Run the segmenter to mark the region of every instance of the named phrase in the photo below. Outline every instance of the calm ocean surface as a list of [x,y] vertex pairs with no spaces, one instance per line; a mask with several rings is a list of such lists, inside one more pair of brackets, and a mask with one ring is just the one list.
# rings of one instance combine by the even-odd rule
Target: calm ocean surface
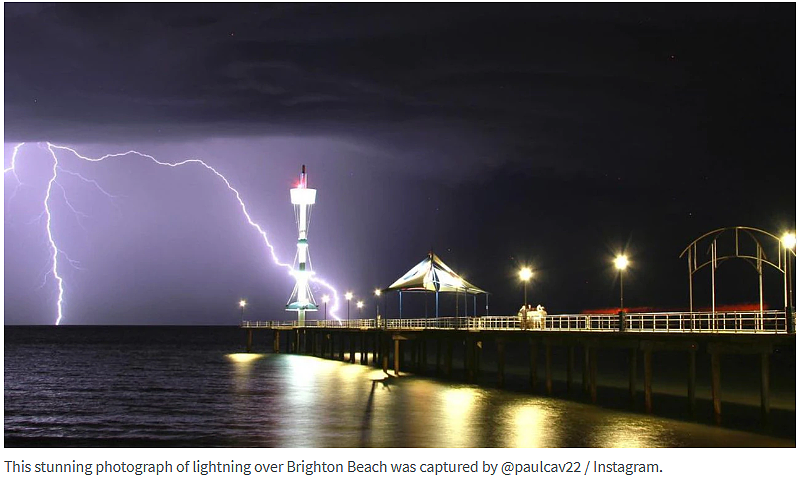
[[[587,405],[577,399],[551,398],[418,377],[390,378],[377,369],[305,356],[282,354],[243,354],[244,332],[233,327],[5,327],[5,409],[4,428],[5,446],[349,447],[665,447],[794,446],[793,392],[791,388],[791,431],[768,434],[715,427],[705,423],[645,415],[615,407]],[[267,349],[262,337],[258,349]]]

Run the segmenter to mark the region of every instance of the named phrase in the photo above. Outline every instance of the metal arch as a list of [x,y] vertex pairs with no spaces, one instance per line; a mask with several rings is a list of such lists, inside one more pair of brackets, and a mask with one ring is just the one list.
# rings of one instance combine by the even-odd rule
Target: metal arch
[[[730,229],[739,230],[746,230],[748,234],[752,236],[748,231],[753,231],[761,233],[770,237],[779,242],[780,242],[780,238],[770,233],[763,230],[752,227],[740,226],[734,227],[726,227],[714,230],[709,232],[699,237],[690,243],[682,252],[679,256],[681,259],[687,251],[694,245],[698,242],[706,237],[715,233],[720,233]],[[797,252],[797,251],[792,250],[792,254],[793,253]]]
[[[743,255],[737,256],[724,256],[716,258],[717,268],[721,262],[732,259],[743,259],[749,263],[757,270],[757,266],[753,263],[748,261],[758,261],[757,257],[751,256],[745,256]],[[762,259],[760,262],[768,264],[782,273],[784,272],[784,269],[767,260]],[[710,259],[709,261],[705,262],[694,268],[693,274],[711,263]]]
[[[742,226],[715,229],[706,233],[691,242],[680,254],[679,259],[687,254],[687,259],[689,279],[689,290],[690,312],[693,312],[693,275],[702,268],[711,265],[712,308],[712,315],[715,315],[715,282],[714,271],[719,265],[726,260],[738,258],[750,263],[755,269],[759,279],[759,312],[763,317],[763,263],[768,264],[782,273],[784,277],[784,308],[788,310],[790,293],[788,287],[788,252],[796,255],[794,250],[783,247],[781,239],[770,233],[757,228]],[[730,230],[734,231],[735,248],[734,255],[717,256],[717,243],[721,235]],[[769,260],[759,238],[759,234],[764,235],[774,240],[778,245],[778,264]],[[739,252],[739,232],[746,234],[756,244],[756,256],[746,255]],[[710,254],[710,260],[698,265],[697,252],[697,247],[700,242],[713,235],[713,237],[706,252]]]

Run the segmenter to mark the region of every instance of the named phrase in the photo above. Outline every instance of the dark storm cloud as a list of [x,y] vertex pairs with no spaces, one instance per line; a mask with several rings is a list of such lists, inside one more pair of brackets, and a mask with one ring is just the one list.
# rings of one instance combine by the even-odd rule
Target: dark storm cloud
[[340,134],[374,138],[385,145],[403,139],[405,131],[450,132],[492,154],[493,162],[537,160],[536,164],[590,166],[608,150],[622,146],[611,158],[619,161],[653,143],[653,153],[673,148],[669,138],[680,138],[682,144],[707,156],[705,125],[726,112],[715,103],[742,103],[745,111],[765,100],[772,105],[793,96],[792,85],[779,69],[793,65],[793,56],[775,59],[770,46],[782,42],[793,47],[793,25],[779,21],[778,12],[788,13],[790,6],[726,6],[513,5],[258,5],[192,5],[92,4],[31,6],[6,4],[6,139],[66,138],[72,140],[148,137],[203,137],[215,135]]

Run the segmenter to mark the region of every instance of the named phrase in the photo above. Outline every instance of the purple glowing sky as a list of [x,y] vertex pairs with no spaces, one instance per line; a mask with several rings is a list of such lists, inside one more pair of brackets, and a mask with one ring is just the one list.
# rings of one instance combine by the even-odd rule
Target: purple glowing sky
[[[617,290],[609,259],[616,249],[627,247],[634,264],[625,285],[628,305],[683,306],[686,295],[685,265],[676,256],[695,236],[724,225],[750,225],[777,233],[795,225],[795,202],[793,5],[505,5],[196,5],[11,5],[5,5],[5,168],[16,143],[22,142],[16,178],[6,176],[4,188],[4,323],[53,323],[56,293],[52,278],[41,285],[48,267],[48,244],[40,212],[53,161],[41,140],[70,146],[91,157],[134,149],[171,162],[197,157],[216,167],[235,186],[283,261],[293,262],[296,234],[288,192],[304,163],[319,197],[310,226],[310,250],[315,269],[339,288],[370,299],[374,287],[387,285],[422,258],[431,247],[473,283],[493,292],[492,312],[514,313],[523,294],[513,274],[520,263],[531,263],[538,271],[529,297],[556,312],[615,306]],[[238,319],[237,300],[246,297],[250,318],[289,318],[282,310],[292,288],[291,277],[272,264],[257,233],[244,219],[233,196],[208,173],[195,167],[161,168],[133,155],[92,165],[60,152],[61,167],[100,183],[113,199],[71,174],[62,173],[53,192],[53,233],[79,269],[62,266],[66,289],[65,323],[232,323]],[[730,265],[725,300],[754,301],[756,282],[737,284]]]

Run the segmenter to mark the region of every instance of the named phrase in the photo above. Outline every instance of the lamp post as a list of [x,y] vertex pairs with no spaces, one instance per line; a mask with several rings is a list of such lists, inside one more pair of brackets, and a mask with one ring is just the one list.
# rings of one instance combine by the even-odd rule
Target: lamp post
[[376,316],[377,322],[379,319],[379,303],[378,299],[380,295],[381,297],[381,290],[379,289],[375,289],[374,294],[377,299],[376,300]]
[[353,297],[353,293],[348,291],[345,295],[345,299],[347,300],[347,321],[351,320],[350,319],[350,301]]
[[527,267],[523,267],[519,272],[519,278],[523,281],[524,287],[524,303],[522,316],[524,325],[524,327],[527,319],[527,312],[528,308],[527,304],[527,284],[529,280],[533,274],[531,269]]
[[244,309],[247,304],[247,302],[243,299],[239,301],[239,306],[241,309],[241,324],[243,327],[244,319]]
[[628,258],[624,255],[620,255],[615,258],[614,263],[617,270],[618,268],[620,279],[620,308],[622,312],[624,308],[623,282],[623,272],[627,267],[629,263]]
[[330,299],[331,298],[327,295],[323,295],[322,297],[322,301],[324,304],[324,320],[326,323],[327,319],[327,305]]
[[786,310],[787,332],[794,332],[795,327],[794,300],[794,283],[792,277],[793,270],[790,266],[791,257],[788,254],[793,254],[797,245],[797,239],[794,233],[788,232],[781,237],[781,242],[784,247],[784,276],[786,299]]

